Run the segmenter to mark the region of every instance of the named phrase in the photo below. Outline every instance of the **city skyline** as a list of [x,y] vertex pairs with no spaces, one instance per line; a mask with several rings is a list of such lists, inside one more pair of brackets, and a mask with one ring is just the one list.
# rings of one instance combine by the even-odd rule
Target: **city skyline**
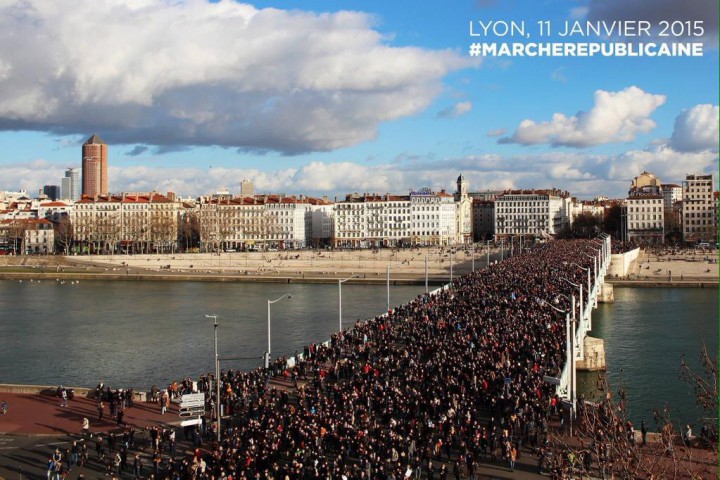
[[[68,166],[80,167],[78,152],[84,139],[96,132],[113,150],[109,174],[110,191],[173,191],[186,197],[212,193],[225,187],[238,194],[243,178],[253,181],[256,192],[339,196],[352,192],[403,192],[413,188],[453,189],[447,171],[463,172],[473,190],[520,188],[561,188],[580,198],[624,197],[629,181],[644,170],[654,172],[663,182],[678,183],[689,173],[718,172],[718,95],[717,2],[696,1],[691,8],[666,0],[655,2],[636,0],[613,6],[599,1],[501,2],[473,0],[449,7],[427,1],[408,9],[378,1],[346,1],[340,11],[321,1],[235,3],[195,0],[171,5],[158,0],[81,5],[32,0],[19,16],[20,3],[0,6],[5,41],[0,51],[0,140],[5,148],[0,163],[0,190],[36,190],[46,184],[57,184]],[[496,20],[527,22],[637,18],[639,11],[649,20],[663,18],[704,21],[703,58],[546,58],[477,59],[467,55],[469,22]],[[35,19],[33,35],[59,46],[52,59],[34,45],[12,42],[29,19]],[[82,22],[91,9],[98,20],[90,25]],[[114,51],[97,64],[100,53]],[[105,35],[93,35],[101,25]]]

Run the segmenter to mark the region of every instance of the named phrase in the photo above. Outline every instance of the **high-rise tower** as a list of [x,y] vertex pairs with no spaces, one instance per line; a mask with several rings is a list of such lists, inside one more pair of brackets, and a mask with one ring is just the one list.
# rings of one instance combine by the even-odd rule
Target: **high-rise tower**
[[108,146],[98,135],[94,134],[82,145],[82,194],[91,196],[108,194]]
[[65,176],[61,180],[61,198],[67,200],[76,201],[80,199],[79,190],[80,183],[79,178],[79,171],[75,168],[68,168],[65,172]]

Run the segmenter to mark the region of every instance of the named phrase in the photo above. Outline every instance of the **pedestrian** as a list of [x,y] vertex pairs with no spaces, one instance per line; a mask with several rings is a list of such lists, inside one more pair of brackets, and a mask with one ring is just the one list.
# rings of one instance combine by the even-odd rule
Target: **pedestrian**
[[166,389],[162,393],[160,401],[161,410],[161,414],[165,414],[169,405],[170,401],[169,395]]
[[4,400],[3,400],[1,405],[2,415],[6,415],[8,410],[8,406],[6,401]]
[[517,457],[517,451],[514,445],[509,450],[509,463],[510,471],[513,472],[514,470],[515,464]]
[[644,420],[642,420],[641,423],[641,429],[642,445],[644,446],[646,445],[647,431],[646,425]]
[[117,427],[119,427],[122,425],[124,425],[123,419],[124,415],[124,411],[123,410],[119,410],[117,414]]
[[97,408],[98,412],[99,420],[102,421],[104,414],[104,404],[102,400],[100,400],[99,402],[98,400]]
[[82,423],[82,427],[81,431],[83,438],[89,436],[89,431],[90,427],[89,420],[87,417],[83,417]]
[[51,456],[48,460],[47,467],[47,480],[53,480],[53,476],[55,468],[55,462],[54,460]]
[[139,453],[136,453],[134,458],[133,463],[134,478],[137,480],[141,478],[142,462]]
[[59,389],[60,393],[61,402],[60,405],[62,407],[67,407],[67,401],[68,397],[67,395],[67,391],[61,384]]

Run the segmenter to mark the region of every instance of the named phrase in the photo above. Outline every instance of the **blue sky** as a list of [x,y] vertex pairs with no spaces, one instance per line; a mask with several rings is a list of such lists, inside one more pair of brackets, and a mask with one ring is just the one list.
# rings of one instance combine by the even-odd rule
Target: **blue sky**
[[[80,165],[80,143],[96,132],[110,145],[111,191],[174,191],[182,195],[199,195],[226,187],[237,193],[243,177],[255,181],[256,191],[338,195],[354,191],[401,193],[422,186],[451,189],[459,172],[468,177],[471,189],[536,188],[558,187],[582,198],[625,195],[631,178],[647,169],[667,182],[680,182],[685,173],[718,171],[718,4],[713,1],[509,0],[427,1],[258,1],[254,3],[152,0],[93,2],[89,0],[0,0],[0,189],[34,191],[46,184],[58,184],[65,167]],[[472,41],[503,41],[508,39],[469,37],[469,22],[523,21],[534,35],[538,20],[549,20],[559,29],[564,21],[611,21],[616,19],[703,21],[703,58],[470,58],[467,48]]]

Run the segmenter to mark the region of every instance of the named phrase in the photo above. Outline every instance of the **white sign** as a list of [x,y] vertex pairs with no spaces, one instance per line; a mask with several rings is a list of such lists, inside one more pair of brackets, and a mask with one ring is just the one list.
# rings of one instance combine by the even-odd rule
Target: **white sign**
[[205,393],[195,393],[193,394],[186,394],[182,395],[181,400],[182,403],[193,401],[204,401],[205,397]]
[[183,399],[180,404],[180,408],[205,407],[205,401],[203,400],[195,401],[197,400],[190,401],[186,401]]
[[198,425],[202,423],[201,419],[199,418],[195,418],[191,419],[181,421],[181,426],[185,427],[186,426]]

